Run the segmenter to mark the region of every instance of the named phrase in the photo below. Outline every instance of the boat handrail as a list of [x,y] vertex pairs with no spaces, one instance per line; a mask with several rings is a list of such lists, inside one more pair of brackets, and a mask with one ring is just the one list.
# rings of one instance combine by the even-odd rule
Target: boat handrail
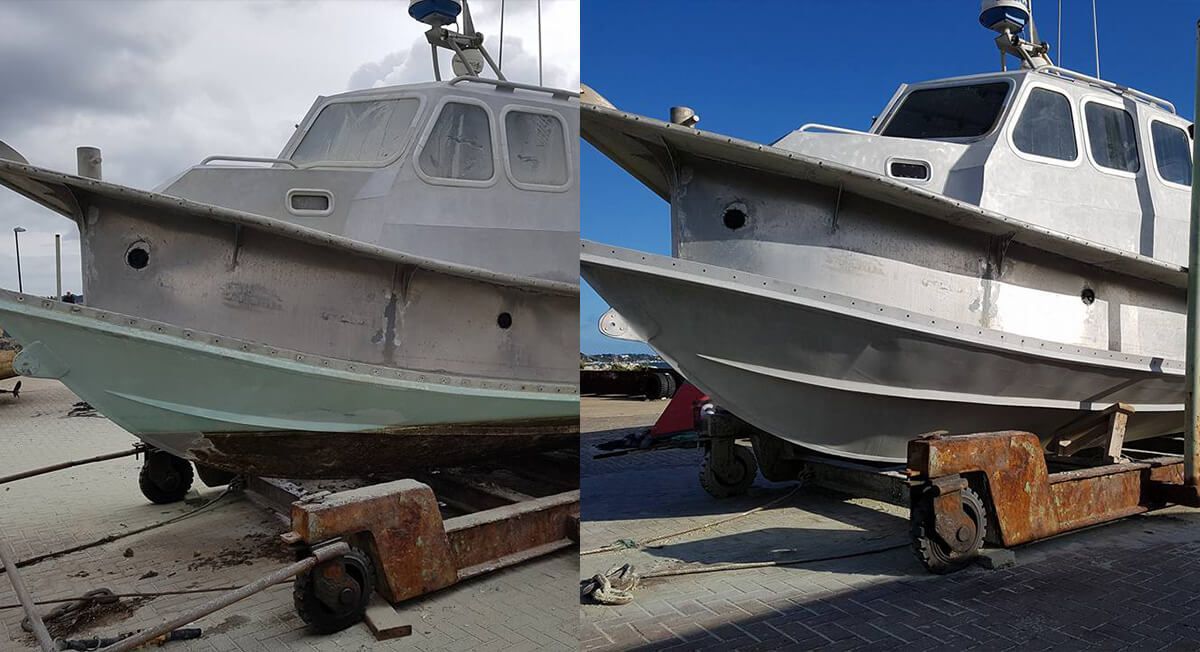
[[547,93],[558,99],[580,98],[580,93],[563,89],[558,89],[512,81],[473,76],[459,76],[449,81],[451,86],[466,82],[489,84],[501,88],[516,89]]
[[1052,74],[1068,79],[1080,81],[1124,95],[1128,95],[1167,110],[1173,114],[1177,114],[1176,106],[1169,101],[1129,87],[1078,72],[1056,66],[1045,66],[1034,69],[1038,72]]
[[847,128],[817,123],[806,123],[796,131],[800,132],[819,131],[861,135],[873,135],[868,132]]
[[259,163],[267,163],[287,165],[298,170],[300,166],[291,160],[287,159],[264,157],[235,156],[219,155],[213,155],[202,160],[200,164],[202,166],[214,161],[250,162]]

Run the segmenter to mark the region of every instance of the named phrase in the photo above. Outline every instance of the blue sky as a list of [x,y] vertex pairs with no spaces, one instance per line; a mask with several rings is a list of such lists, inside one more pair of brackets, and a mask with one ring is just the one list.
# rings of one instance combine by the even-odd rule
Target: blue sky
[[[690,105],[701,117],[700,129],[768,143],[808,121],[865,129],[901,83],[999,70],[999,57],[991,32],[977,24],[979,3],[975,0],[927,0],[898,2],[878,0],[780,0],[743,3],[713,0],[590,0],[583,3],[581,19],[581,79],[623,110],[665,119],[671,105]],[[1200,17],[1200,3],[1195,0],[1097,0],[1101,77],[1171,100],[1186,117],[1194,115],[1196,19]],[[669,255],[669,206],[586,143],[582,153],[583,187],[580,225],[583,238]],[[1058,0],[1035,0],[1034,7],[1041,39],[1050,42],[1056,64],[1094,75],[1091,0],[1063,0],[1062,48],[1057,47]],[[581,299],[580,347],[586,353],[643,351],[645,347],[604,337],[595,326],[607,306],[585,283]]]

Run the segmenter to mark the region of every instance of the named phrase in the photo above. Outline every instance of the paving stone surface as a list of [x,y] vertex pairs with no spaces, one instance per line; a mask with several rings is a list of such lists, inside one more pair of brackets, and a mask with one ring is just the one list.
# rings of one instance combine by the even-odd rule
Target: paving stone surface
[[[884,549],[880,552],[824,562],[685,575],[646,581],[634,590],[635,601],[622,606],[581,605],[581,648],[587,650],[840,650],[863,649],[958,650],[1196,650],[1200,644],[1200,511],[1173,508],[1016,549],[1016,566],[995,570],[974,567],[950,576],[928,576],[907,548],[907,511],[881,503],[806,488],[791,494],[790,483],[768,483],[759,478],[748,496],[717,501],[703,492],[696,478],[701,455],[695,450],[677,450],[594,460],[595,444],[622,436],[636,425],[622,421],[616,430],[604,430],[621,406],[610,402],[600,406],[605,419],[587,419],[596,403],[583,399],[585,432],[581,453],[583,502],[582,550],[589,550],[622,540],[636,542],[712,523],[778,499],[775,507],[645,548],[582,556],[580,579],[629,562],[642,574],[731,563],[820,558]],[[644,411],[646,406],[630,405],[630,412]],[[647,426],[655,415],[642,415]]]
[[[379,644],[363,624],[328,637],[309,634],[292,607],[291,583],[279,585],[198,621],[205,634],[199,641],[171,644],[169,650],[219,652],[275,650],[575,650],[578,644],[577,555],[571,550],[496,573],[402,605],[398,612],[413,625],[413,636]],[[197,515],[170,525],[24,568],[23,577],[37,599],[68,597],[106,586],[119,594],[241,585],[288,563],[276,539],[286,527],[247,500],[224,498]],[[184,505],[158,506],[149,503],[136,488],[138,462],[127,457],[0,486],[0,536],[13,548],[18,560],[64,549],[169,519],[217,497],[222,491],[197,484]],[[26,379],[20,399],[0,395],[0,475],[129,448],[136,439],[101,417],[65,417],[76,397],[55,381]],[[106,636],[152,626],[191,607],[213,595],[198,594],[123,601],[124,605],[71,628],[70,637]],[[35,648],[32,637],[20,629],[21,609],[0,609],[0,650]],[[18,602],[9,583],[0,572],[0,608]]]

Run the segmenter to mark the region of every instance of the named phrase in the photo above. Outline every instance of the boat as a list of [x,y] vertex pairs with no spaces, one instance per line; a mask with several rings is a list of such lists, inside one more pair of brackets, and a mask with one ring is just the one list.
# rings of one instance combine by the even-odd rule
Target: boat
[[1028,430],[1049,443],[1056,433],[1119,402],[1132,406],[1127,442],[1177,432],[1183,427],[1187,238],[1191,178],[1191,125],[1170,102],[1123,85],[1055,66],[1022,0],[986,0],[979,21],[996,32],[999,50],[1022,63],[1009,70],[902,85],[867,132],[809,123],[768,145],[699,130],[694,109],[675,107],[670,122],[625,112],[585,88],[581,119],[582,137],[671,204],[671,256],[662,256],[590,242],[581,244],[581,275],[613,309],[601,320],[602,333],[645,342],[720,406],[755,428],[800,449],[886,464],[905,461],[907,442],[926,433]]
[[[0,291],[0,323],[24,347],[14,365],[21,375],[57,379],[111,420],[168,456],[167,476],[182,460],[222,472],[293,478],[353,477],[489,459],[577,443],[578,409],[576,352],[578,204],[578,93],[508,81],[487,54],[463,3],[412,2],[409,13],[428,25],[436,81],[378,88],[319,98],[277,158],[212,156],[151,192],[102,180],[100,152],[81,148],[79,175],[33,166],[8,146],[0,146],[0,184],[74,220],[80,229],[85,306]],[[456,78],[444,80],[436,66],[439,47],[453,50]],[[462,33],[450,30],[460,7],[464,9]],[[496,77],[483,77],[484,62]]]

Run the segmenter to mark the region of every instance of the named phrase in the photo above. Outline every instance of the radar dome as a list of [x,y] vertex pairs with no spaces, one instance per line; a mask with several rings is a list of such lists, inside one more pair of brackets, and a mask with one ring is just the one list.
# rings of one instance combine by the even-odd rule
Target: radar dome
[[411,17],[419,21],[435,27],[441,27],[455,22],[462,9],[462,3],[458,0],[410,0],[409,13]]
[[983,0],[979,17],[980,24],[987,28],[1000,33],[1007,31],[1015,34],[1023,31],[1030,20],[1030,12],[1028,0]]

